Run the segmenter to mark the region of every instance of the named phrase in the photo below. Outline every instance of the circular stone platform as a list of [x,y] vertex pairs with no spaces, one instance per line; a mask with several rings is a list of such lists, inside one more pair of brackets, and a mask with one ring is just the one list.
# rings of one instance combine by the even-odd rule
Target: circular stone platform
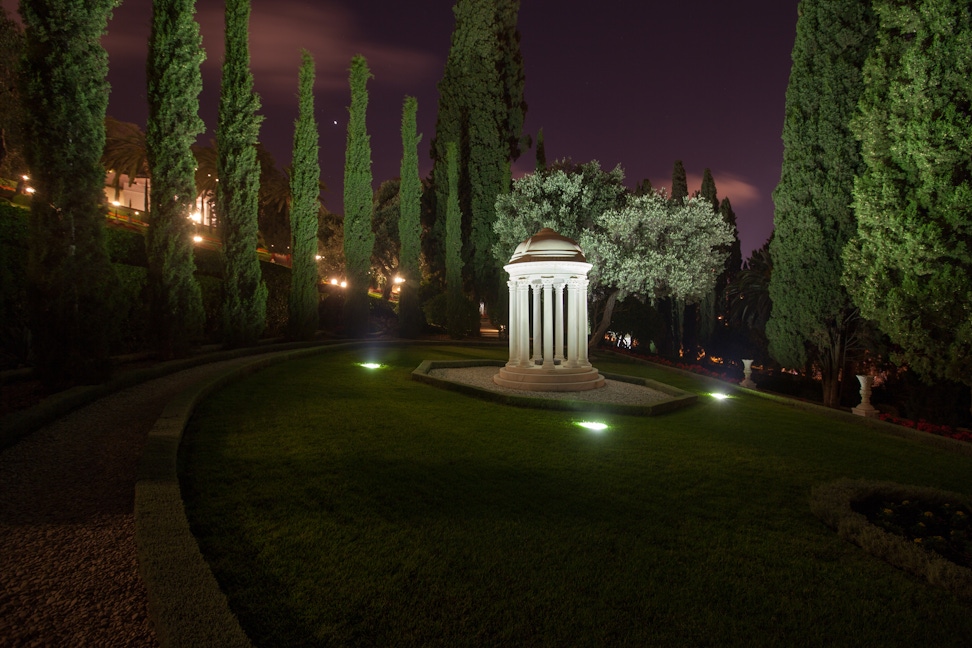
[[600,388],[605,385],[605,378],[592,366],[571,368],[558,365],[552,369],[547,369],[540,365],[532,367],[517,367],[505,366],[500,369],[498,373],[493,374],[492,380],[498,386],[514,389],[533,391],[566,392],[574,392],[591,390]]

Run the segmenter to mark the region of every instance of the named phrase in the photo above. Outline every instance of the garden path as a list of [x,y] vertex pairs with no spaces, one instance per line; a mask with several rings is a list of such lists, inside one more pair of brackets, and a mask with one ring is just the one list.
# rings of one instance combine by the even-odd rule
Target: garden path
[[148,618],[146,590],[139,576],[135,541],[134,498],[137,465],[146,436],[168,401],[190,385],[212,377],[231,367],[254,361],[252,356],[199,366],[130,387],[79,409],[31,435],[0,454],[0,645],[14,647],[53,646],[154,646],[159,645]]

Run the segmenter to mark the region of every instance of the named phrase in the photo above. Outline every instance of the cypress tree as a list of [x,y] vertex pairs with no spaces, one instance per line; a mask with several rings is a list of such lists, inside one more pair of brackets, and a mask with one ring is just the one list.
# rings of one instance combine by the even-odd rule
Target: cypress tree
[[673,201],[679,203],[688,196],[688,189],[685,169],[681,160],[676,160],[673,167],[671,192],[669,198]]
[[222,309],[223,338],[230,347],[255,343],[265,327],[267,288],[262,279],[260,265],[256,250],[258,243],[258,200],[260,171],[256,148],[261,118],[256,114],[260,100],[253,90],[253,80],[249,68],[248,38],[249,0],[227,0],[225,11],[225,48],[217,131],[218,170],[217,211],[220,219],[224,258],[224,297]]
[[718,210],[724,221],[732,228],[735,233],[734,240],[730,247],[727,263],[727,272],[730,278],[741,269],[742,265],[741,246],[738,235],[737,220],[729,198],[725,196],[719,205]]
[[456,23],[449,55],[443,77],[438,86],[440,98],[435,137],[432,141],[433,179],[436,195],[437,220],[445,219],[448,193],[446,154],[447,143],[457,143],[459,205],[463,216],[464,252],[466,275],[477,296],[493,306],[501,306],[499,267],[492,255],[496,197],[510,189],[510,162],[519,156],[526,104],[523,99],[524,73],[516,25],[520,0],[459,0],[454,8]]
[[289,331],[292,338],[305,340],[313,338],[319,324],[318,307],[319,300],[316,256],[320,184],[320,171],[318,153],[318,128],[314,113],[313,89],[315,78],[315,63],[310,53],[304,49],[298,77],[298,97],[299,109],[295,126],[290,184],[291,204],[291,252],[292,256],[291,289],[289,300]]
[[195,0],[154,0],[147,69],[149,112],[145,140],[151,179],[151,208],[146,239],[148,266],[148,286],[152,335],[156,349],[162,357],[182,356],[187,353],[191,341],[199,337],[205,320],[200,289],[195,277],[191,214],[195,204],[194,158],[191,147],[205,127],[198,115],[198,96],[202,88],[200,66],[205,57],[201,44],[198,25],[194,19]]
[[458,340],[465,334],[464,317],[465,297],[462,290],[461,233],[461,209],[459,201],[458,180],[458,152],[455,143],[448,143],[447,148],[448,193],[447,200],[446,236],[446,278],[447,300],[447,328],[451,337]]
[[852,129],[861,142],[864,166],[854,185],[853,197],[858,229],[845,251],[845,285],[864,316],[874,320],[899,348],[897,357],[926,378],[945,378],[972,385],[972,144],[972,20],[967,2],[936,0],[878,0],[873,4],[880,19],[877,42],[864,69],[865,90]]
[[543,130],[542,128],[538,130],[536,149],[536,157],[535,172],[539,173],[545,171],[547,167]]
[[709,168],[705,168],[704,171],[699,194],[711,204],[714,212],[718,213],[720,204],[717,195],[716,184]]
[[367,334],[369,308],[368,294],[370,269],[375,237],[372,228],[372,178],[370,140],[366,126],[366,113],[368,102],[367,81],[372,77],[365,57],[358,55],[353,58],[350,71],[351,102],[347,135],[344,189],[344,251],[346,260],[347,286],[344,314],[345,325],[351,337],[361,337]]
[[23,154],[22,124],[23,116],[23,107],[17,81],[20,64],[24,49],[24,37],[21,27],[7,16],[6,8],[0,7],[0,177],[11,178],[19,178],[26,170]]
[[108,101],[107,56],[100,42],[116,0],[22,0],[20,10],[25,26],[25,55],[23,73],[23,99],[30,110],[25,111],[25,143],[34,192],[31,207],[27,276],[33,348],[38,373],[48,385],[104,379],[109,371],[110,297],[114,274],[104,246],[103,226],[105,221],[104,172],[100,159],[105,140],[105,113]]
[[405,337],[415,337],[422,333],[424,326],[424,316],[421,309],[419,286],[421,279],[420,269],[421,239],[421,205],[422,189],[418,165],[418,145],[422,137],[416,133],[417,98],[407,96],[404,100],[401,131],[403,151],[401,166],[399,230],[400,245],[399,262],[399,273],[405,280],[400,290],[399,303],[400,336]]
[[849,129],[863,88],[862,65],[873,46],[875,23],[869,0],[804,0],[800,5],[786,103],[783,135],[784,157],[780,182],[773,194],[775,206],[775,232],[770,248],[774,268],[769,288],[773,309],[766,328],[771,356],[786,367],[803,368],[809,360],[821,371],[824,405],[839,405],[839,378],[849,340],[853,337],[857,312],[841,282],[843,248],[856,229],[856,219],[851,207],[854,176],[862,169],[858,144]]

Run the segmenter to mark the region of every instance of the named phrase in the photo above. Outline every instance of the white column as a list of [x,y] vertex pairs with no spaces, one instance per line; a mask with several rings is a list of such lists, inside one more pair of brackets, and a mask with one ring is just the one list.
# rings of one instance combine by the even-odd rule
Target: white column
[[555,285],[556,295],[555,303],[556,307],[555,322],[555,350],[554,359],[560,361],[563,365],[564,357],[564,322],[563,318],[564,314],[564,306],[563,302],[564,296],[564,283],[562,280]]
[[591,366],[588,358],[588,308],[587,297],[589,280],[584,278],[579,281],[579,320],[578,324],[579,332],[579,362],[581,366],[587,367]]
[[531,284],[533,291],[533,315],[534,319],[533,328],[533,357],[534,365],[537,361],[542,360],[541,342],[542,344],[541,327],[542,323],[541,308],[541,296],[542,284]]
[[517,287],[518,303],[517,311],[518,315],[518,339],[517,343],[518,353],[518,366],[529,366],[530,362],[529,345],[530,336],[529,323],[529,285],[521,279]]
[[509,303],[509,321],[508,330],[509,358],[506,366],[516,366],[518,363],[518,352],[517,341],[518,337],[517,314],[517,302],[516,283],[512,278],[508,281]]
[[554,347],[553,306],[553,293],[552,278],[542,279],[543,285],[543,366],[546,370],[554,367]]
[[578,365],[577,361],[578,347],[577,341],[578,337],[577,328],[578,328],[577,309],[577,291],[576,280],[572,278],[568,282],[568,293],[567,312],[568,316],[567,325],[567,361],[566,366],[570,368],[576,368]]

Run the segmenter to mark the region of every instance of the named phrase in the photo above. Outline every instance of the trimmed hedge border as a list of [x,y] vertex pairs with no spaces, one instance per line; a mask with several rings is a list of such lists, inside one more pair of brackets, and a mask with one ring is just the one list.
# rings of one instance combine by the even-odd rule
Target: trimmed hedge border
[[[154,366],[120,373],[103,384],[78,386],[49,396],[33,407],[6,415],[0,423],[0,451],[7,449],[33,432],[77,409],[109,395],[138,384],[201,365],[248,356],[333,345],[334,341],[320,341],[284,343],[265,343],[259,346],[203,354],[162,363]],[[9,372],[15,379],[26,379],[31,369]]]
[[481,360],[451,361],[423,361],[411,374],[411,379],[437,387],[505,405],[549,410],[584,411],[630,415],[647,416],[657,415],[691,405],[697,402],[698,396],[654,380],[619,374],[601,373],[605,378],[646,387],[670,396],[670,398],[645,405],[635,405],[605,402],[597,402],[563,399],[550,399],[501,393],[463,383],[443,379],[431,376],[430,372],[435,369],[480,367],[487,366],[501,367],[505,365],[503,360]]
[[852,504],[876,495],[891,500],[915,499],[936,504],[949,502],[972,507],[972,497],[931,488],[903,485],[892,482],[842,479],[814,487],[809,502],[812,512],[828,526],[836,530],[840,537],[859,546],[869,553],[932,584],[943,588],[961,598],[972,601],[972,569],[954,563],[895,534],[889,533],[868,521],[866,516],[853,510]]

